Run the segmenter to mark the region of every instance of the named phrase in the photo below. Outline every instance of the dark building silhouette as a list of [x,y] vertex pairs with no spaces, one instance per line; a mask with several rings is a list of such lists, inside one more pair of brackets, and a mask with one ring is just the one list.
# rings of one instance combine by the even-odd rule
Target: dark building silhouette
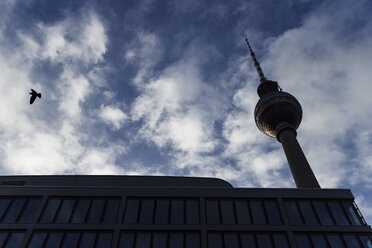
[[172,247],[196,248],[200,247],[219,248],[245,248],[252,247],[261,248],[312,247],[316,248],[371,247],[372,230],[365,222],[354,202],[354,198],[350,191],[345,189],[278,189],[234,188],[227,182],[220,179],[181,177],[111,176],[2,176],[0,180],[0,247],[62,247],[66,248],[83,247],[98,247],[155,248]]
[[299,126],[302,118],[302,108],[295,97],[281,90],[277,82],[266,79],[251,47],[247,39],[248,46],[261,81],[257,91],[260,98],[255,108],[255,120],[258,128],[266,134],[277,139],[282,145],[297,187],[297,189],[234,188],[227,182],[220,179],[207,178],[139,176],[0,176],[0,247],[61,248],[191,248],[352,248],[372,248],[372,229],[365,221],[355,203],[351,191],[347,189],[321,189],[319,184],[296,138],[296,130]]

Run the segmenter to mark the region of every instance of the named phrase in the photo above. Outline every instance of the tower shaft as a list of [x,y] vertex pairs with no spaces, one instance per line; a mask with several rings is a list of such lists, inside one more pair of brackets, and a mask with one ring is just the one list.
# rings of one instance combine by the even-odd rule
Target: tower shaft
[[281,126],[277,132],[276,136],[279,141],[282,145],[285,154],[297,188],[320,188],[320,186],[298,142],[296,138],[296,131],[286,123],[281,123],[277,126]]

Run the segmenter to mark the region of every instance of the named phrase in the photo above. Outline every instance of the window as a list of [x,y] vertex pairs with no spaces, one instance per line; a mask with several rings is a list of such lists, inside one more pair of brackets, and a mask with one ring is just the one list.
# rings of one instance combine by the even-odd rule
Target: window
[[56,220],[57,223],[69,223],[71,218],[73,207],[74,209],[75,203],[76,201],[73,199],[67,199],[63,200],[62,206],[60,210],[59,214]]
[[279,247],[282,248],[289,248],[288,240],[285,233],[281,233],[259,232],[255,233],[251,232],[209,232],[207,236],[208,244],[207,248],[275,248]]
[[367,236],[361,236],[359,237],[362,243],[363,247],[364,248],[372,248],[372,243],[369,237]]
[[22,198],[24,199],[14,199],[12,203],[10,204],[9,209],[3,221],[5,223],[15,223],[22,209],[26,202],[26,199]]
[[250,207],[251,207],[253,223],[256,224],[267,224],[264,211],[262,202],[258,200],[251,200],[250,203]]
[[264,204],[266,211],[269,223],[272,224],[282,224],[282,221],[279,212],[276,202],[277,201],[271,200],[266,200],[265,199]]
[[266,234],[258,234],[256,235],[258,246],[260,248],[271,248],[273,247],[272,244],[270,237],[270,235]]
[[52,223],[54,220],[56,213],[61,201],[60,199],[50,199],[47,204],[46,208],[44,210],[43,214],[41,218],[41,222],[44,223]]
[[234,224],[236,223],[234,215],[234,211],[233,204],[232,200],[221,200],[220,202],[222,219],[222,223],[225,224]]
[[300,214],[298,210],[296,201],[292,200],[287,200],[289,201],[285,201],[284,204],[289,221],[292,225],[302,225],[303,223]]
[[207,200],[206,203],[206,211],[207,223],[210,224],[219,224],[220,222],[219,208],[219,204],[218,200]]
[[310,241],[307,235],[305,234],[295,234],[295,240],[297,244],[298,247],[301,248],[312,248]]
[[251,220],[249,212],[248,201],[246,200],[236,200],[235,203],[237,216],[237,220],[239,224],[251,224]]
[[342,204],[353,226],[354,225],[361,225],[361,223],[358,217],[358,215],[352,203],[353,202],[342,202]]
[[343,210],[340,205],[339,202],[335,201],[331,201],[327,203],[335,220],[337,225],[349,225],[349,224],[345,215],[344,214]]
[[144,199],[146,200],[142,200],[142,204],[140,210],[140,224],[151,224],[153,219],[154,205],[154,200]]
[[169,200],[164,199],[160,199],[156,201],[155,221],[156,224],[168,224],[169,202]]
[[180,199],[174,199],[172,200],[171,201],[171,224],[183,224],[184,222],[184,201]]
[[23,239],[24,235],[24,233],[18,232],[12,232],[11,234],[10,232],[10,237],[8,237],[8,241],[5,248],[12,248],[19,247]]
[[147,232],[136,232],[132,231],[128,232],[121,232],[119,248],[124,248],[161,248],[166,247],[189,248],[200,248],[200,234],[196,232],[169,232],[165,231]]
[[311,237],[312,242],[314,246],[314,247],[319,248],[328,248],[328,246],[324,237],[322,234],[313,234],[309,237]]
[[286,235],[282,234],[273,234],[273,238],[275,247],[288,248],[289,248],[289,245],[287,240]]
[[359,242],[356,236],[354,235],[343,235],[343,238],[348,248],[360,248]]
[[140,202],[139,200],[135,199],[128,199],[127,202],[125,214],[124,221],[124,223],[128,224],[132,224],[137,223],[139,206]]
[[335,234],[333,235],[327,235],[327,238],[331,248],[343,248],[344,246],[339,236]]
[[32,237],[27,247],[30,248],[38,248],[42,247],[51,248],[59,247],[68,248],[77,248],[75,247],[84,248],[99,248],[110,247],[112,240],[112,233],[108,232],[56,232],[38,231],[33,233]]
[[136,223],[144,224],[199,224],[199,200],[191,198],[170,198],[166,199],[162,198],[128,198],[124,215],[124,224],[138,224]]
[[187,199],[186,202],[186,224],[198,224],[199,222],[199,201],[195,199]]
[[119,199],[115,199],[99,197],[87,197],[81,198],[73,197],[52,197],[49,198],[40,220],[41,223],[111,223],[115,223],[118,211],[120,201]]
[[1,222],[6,223],[28,223],[32,222],[40,203],[40,198],[32,197],[5,197],[0,199],[0,218]]
[[333,221],[332,220],[329,212],[326,205],[323,201],[314,201],[313,204],[316,212],[320,220],[321,225],[333,225]]
[[314,212],[311,205],[310,201],[298,201],[298,204],[300,209],[306,225],[318,225],[318,222]]
[[239,245],[238,234],[232,233],[228,234],[224,234],[224,239],[225,247],[234,248],[239,248]]

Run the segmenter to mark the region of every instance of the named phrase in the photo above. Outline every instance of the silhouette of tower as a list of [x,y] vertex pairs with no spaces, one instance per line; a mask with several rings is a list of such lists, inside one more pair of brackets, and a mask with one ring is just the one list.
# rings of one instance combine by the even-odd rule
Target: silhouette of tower
[[278,82],[269,80],[265,77],[259,63],[247,38],[246,37],[246,42],[250,51],[250,55],[252,56],[256,69],[260,78],[260,83],[257,89],[257,92],[260,98],[255,108],[254,114],[257,127],[264,133],[269,136],[274,137],[282,144],[283,148],[295,182],[298,188],[320,188],[319,184],[296,138],[297,134],[296,130],[300,125],[302,117],[302,109],[300,104],[296,98],[290,94],[284,91],[279,87]]

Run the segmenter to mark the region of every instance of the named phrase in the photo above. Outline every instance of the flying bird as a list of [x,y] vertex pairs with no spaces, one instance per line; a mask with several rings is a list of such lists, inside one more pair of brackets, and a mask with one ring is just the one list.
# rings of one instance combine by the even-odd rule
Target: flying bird
[[31,89],[30,95],[31,93],[30,104],[31,104],[35,101],[36,97],[42,98],[41,97],[41,93],[37,93],[35,90]]

